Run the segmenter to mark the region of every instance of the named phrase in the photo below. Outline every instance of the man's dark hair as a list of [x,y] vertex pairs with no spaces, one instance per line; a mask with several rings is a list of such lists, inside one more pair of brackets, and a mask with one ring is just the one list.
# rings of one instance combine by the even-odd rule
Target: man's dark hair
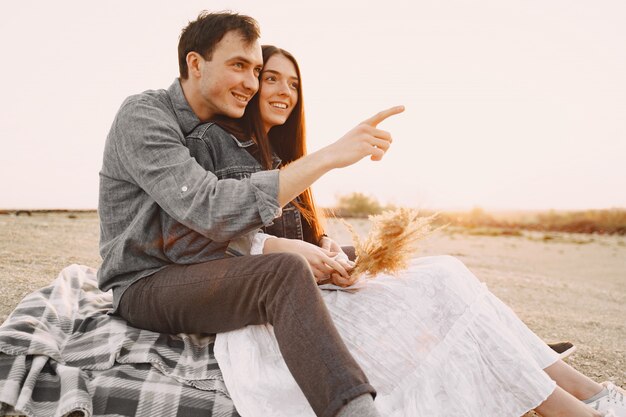
[[178,48],[179,70],[181,79],[188,79],[188,69],[186,59],[187,54],[192,51],[200,54],[207,60],[211,60],[215,47],[228,31],[238,31],[246,42],[251,43],[257,40],[260,36],[260,30],[256,20],[248,16],[228,11],[213,13],[202,11],[196,20],[189,23],[182,31],[180,36]]

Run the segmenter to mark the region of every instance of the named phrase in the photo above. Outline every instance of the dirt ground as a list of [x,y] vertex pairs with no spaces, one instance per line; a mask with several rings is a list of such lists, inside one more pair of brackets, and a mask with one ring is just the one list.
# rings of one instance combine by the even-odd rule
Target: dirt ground
[[[521,236],[475,235],[464,229],[449,229],[436,234],[424,242],[418,255],[448,254],[458,257],[498,296],[514,309],[523,321],[546,341],[572,340],[579,350],[568,360],[574,367],[598,381],[610,380],[626,388],[626,237],[551,233],[523,232]],[[73,263],[98,267],[101,261],[98,252],[99,219],[95,213],[34,213],[30,215],[0,215],[0,322],[4,321],[23,296],[34,290],[49,284],[63,268]],[[344,226],[332,220],[326,232],[342,244],[351,244],[350,236]],[[351,220],[363,236],[368,230],[367,220]]]

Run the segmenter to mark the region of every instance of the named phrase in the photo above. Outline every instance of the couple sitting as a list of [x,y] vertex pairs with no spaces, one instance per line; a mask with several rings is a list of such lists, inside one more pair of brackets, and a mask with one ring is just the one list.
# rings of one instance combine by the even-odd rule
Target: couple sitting
[[518,416],[534,408],[544,416],[626,416],[622,392],[611,384],[599,385],[564,363],[454,257],[417,258],[398,278],[380,276],[355,292],[319,291],[317,283],[330,279],[343,286],[354,283],[349,273],[353,264],[334,241],[323,234],[309,187],[326,172],[351,165],[366,157],[379,161],[391,144],[391,135],[376,125],[403,110],[402,106],[388,109],[357,125],[334,143],[306,156],[301,78],[296,60],[284,50],[258,44],[259,30],[254,19],[233,13],[204,13],[184,29],[179,42],[180,77],[166,90],[148,91],[128,98],[117,113],[105,146],[100,186],[101,254],[104,260],[98,275],[101,290],[112,290],[115,311],[135,327],[166,333],[218,333],[215,353],[236,406],[242,415],[397,416]]

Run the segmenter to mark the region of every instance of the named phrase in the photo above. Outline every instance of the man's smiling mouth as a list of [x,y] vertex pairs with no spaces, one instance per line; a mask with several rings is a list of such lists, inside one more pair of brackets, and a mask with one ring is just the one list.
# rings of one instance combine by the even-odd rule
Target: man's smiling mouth
[[249,97],[244,95],[239,94],[234,92],[232,92],[232,95],[238,100],[242,102],[247,102],[249,101]]

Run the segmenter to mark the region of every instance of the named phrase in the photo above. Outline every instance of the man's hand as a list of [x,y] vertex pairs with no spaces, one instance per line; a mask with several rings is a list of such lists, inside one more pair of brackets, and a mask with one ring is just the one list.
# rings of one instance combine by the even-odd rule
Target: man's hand
[[317,151],[302,157],[281,168],[279,180],[278,203],[283,206],[300,194],[322,176],[333,169],[349,166],[368,156],[375,161],[380,161],[391,144],[392,138],[389,132],[378,129],[377,125],[389,117],[404,111],[404,106],[396,106],[380,112],[374,116],[362,122],[335,142]]
[[370,118],[360,123],[341,138],[332,144],[323,149],[328,153],[333,168],[340,168],[352,165],[368,155],[372,161],[380,161],[389,148],[392,141],[391,133],[377,128],[377,125],[389,117],[400,113],[404,111],[404,106],[397,106],[382,111]]
[[347,282],[350,278],[346,268],[351,269],[351,266],[347,262],[334,259],[338,252],[332,252],[309,243],[296,239],[275,238],[266,240],[263,251],[264,254],[275,253],[297,253],[303,255],[306,259],[311,267],[317,283],[327,280],[334,273],[338,281]]

